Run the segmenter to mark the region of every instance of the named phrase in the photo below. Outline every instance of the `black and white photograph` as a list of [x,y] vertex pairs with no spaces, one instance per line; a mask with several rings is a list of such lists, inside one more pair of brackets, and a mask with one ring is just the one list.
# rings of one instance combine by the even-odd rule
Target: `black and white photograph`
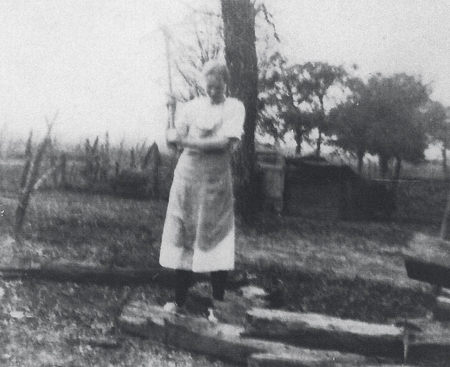
[[0,0],[0,367],[36,367],[448,367],[450,361],[450,2],[441,0]]

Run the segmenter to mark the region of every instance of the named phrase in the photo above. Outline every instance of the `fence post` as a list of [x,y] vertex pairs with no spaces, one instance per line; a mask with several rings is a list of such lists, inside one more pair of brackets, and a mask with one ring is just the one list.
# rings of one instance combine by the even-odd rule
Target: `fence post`
[[62,153],[60,159],[61,159],[60,170],[60,186],[64,188],[68,187],[67,186],[67,177],[66,173],[67,167],[67,157],[66,153]]

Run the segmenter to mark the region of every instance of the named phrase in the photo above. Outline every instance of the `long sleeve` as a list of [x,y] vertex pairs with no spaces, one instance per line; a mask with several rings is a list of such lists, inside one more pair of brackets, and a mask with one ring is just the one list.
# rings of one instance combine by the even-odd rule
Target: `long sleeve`
[[189,118],[189,112],[188,112],[190,107],[189,103],[186,103],[181,106],[178,110],[175,117],[175,127],[179,135],[184,137],[188,135],[190,123]]
[[242,102],[238,101],[240,100],[230,98],[227,102],[226,108],[224,112],[224,120],[222,128],[220,130],[220,135],[225,137],[241,139],[242,135],[244,131],[243,128],[245,117],[245,108]]

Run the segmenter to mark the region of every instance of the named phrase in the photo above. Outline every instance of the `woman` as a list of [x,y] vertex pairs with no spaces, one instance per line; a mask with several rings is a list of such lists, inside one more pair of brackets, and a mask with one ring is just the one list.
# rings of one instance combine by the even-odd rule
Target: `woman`
[[[160,256],[160,265],[176,270],[175,302],[168,303],[164,307],[166,311],[177,312],[185,303],[194,272],[210,272],[213,292],[212,296],[215,301],[223,301],[228,271],[234,268],[235,233],[232,182],[230,162],[232,144],[241,138],[245,114],[244,106],[239,100],[225,97],[229,75],[225,64],[213,61],[206,64],[203,71],[206,84],[207,97],[201,97],[187,103],[176,120],[176,128],[168,131],[167,138],[168,144],[176,144],[184,149],[178,161],[174,174],[163,232]],[[214,317],[210,309],[210,319]]]

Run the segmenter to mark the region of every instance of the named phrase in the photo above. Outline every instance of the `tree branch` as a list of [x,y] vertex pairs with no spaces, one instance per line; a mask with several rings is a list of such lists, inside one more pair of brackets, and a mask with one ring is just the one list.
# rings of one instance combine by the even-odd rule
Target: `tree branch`
[[195,13],[214,17],[221,18],[221,15],[222,14],[211,11],[204,10],[200,10],[194,7],[188,3],[183,1],[180,1],[180,4],[181,3]]

